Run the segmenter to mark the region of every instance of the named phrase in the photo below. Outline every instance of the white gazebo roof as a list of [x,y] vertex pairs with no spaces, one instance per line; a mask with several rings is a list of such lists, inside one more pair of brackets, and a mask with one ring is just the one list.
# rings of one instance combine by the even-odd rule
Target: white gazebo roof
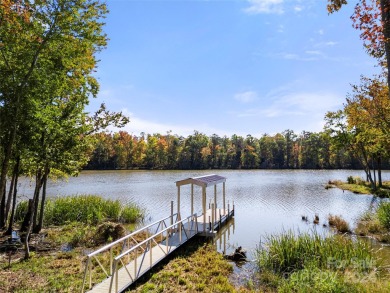
[[226,178],[218,175],[213,174],[209,175],[189,178],[175,182],[177,187],[184,185],[191,184],[197,185],[203,187],[207,187],[217,185],[217,184],[226,182]]

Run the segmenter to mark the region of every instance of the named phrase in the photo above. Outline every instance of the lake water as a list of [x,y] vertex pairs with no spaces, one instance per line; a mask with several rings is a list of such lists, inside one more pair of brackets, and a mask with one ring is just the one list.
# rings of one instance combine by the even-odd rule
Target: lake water
[[[316,229],[322,233],[328,230],[321,225],[327,222],[328,214],[341,215],[352,225],[358,216],[369,208],[378,204],[378,200],[368,195],[358,195],[335,188],[325,189],[326,183],[330,180],[345,180],[350,175],[364,177],[364,171],[347,170],[211,170],[205,171],[84,171],[78,176],[67,181],[49,182],[48,189],[49,196],[57,196],[81,194],[95,194],[125,202],[134,202],[146,210],[146,222],[155,221],[170,214],[170,202],[174,200],[176,209],[177,192],[176,181],[190,177],[200,176],[214,173],[226,177],[226,197],[230,204],[234,201],[236,211],[234,221],[225,234],[226,244],[219,243],[219,249],[229,251],[238,246],[242,246],[248,250],[253,251],[265,235],[291,229],[297,230],[302,232]],[[182,218],[190,214],[190,186],[182,186],[181,191],[181,206]],[[201,191],[200,187],[195,186],[195,212],[201,212]],[[31,197],[33,190],[29,183],[25,180],[19,188],[19,192]],[[316,225],[302,221],[302,215],[308,216],[310,223],[316,214],[320,215],[320,225]],[[214,199],[214,188],[207,188],[207,201]],[[222,186],[218,186],[218,205],[222,206]],[[390,180],[390,171],[383,172],[383,180]]]

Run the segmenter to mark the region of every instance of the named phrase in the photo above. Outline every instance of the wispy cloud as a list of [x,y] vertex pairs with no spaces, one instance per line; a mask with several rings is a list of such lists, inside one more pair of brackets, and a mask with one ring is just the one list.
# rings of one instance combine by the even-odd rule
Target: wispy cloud
[[249,103],[255,101],[258,97],[256,92],[252,91],[247,91],[239,93],[238,93],[234,95],[234,99],[242,103]]
[[[130,118],[130,123],[125,126],[122,130],[126,131],[135,135],[139,135],[141,133],[152,134],[156,133],[165,134],[170,131],[174,134],[180,135],[186,137],[194,133],[195,130],[199,131],[208,135],[216,134],[221,135],[226,135],[231,136],[233,133],[226,132],[225,130],[219,129],[212,127],[207,124],[200,124],[198,123],[195,125],[172,124],[159,121],[152,121],[138,117],[131,112],[126,109],[122,109],[122,113]],[[112,128],[113,131],[118,131],[118,129]]]
[[269,14],[275,13],[276,14],[280,14],[284,13],[283,5],[284,1],[285,0],[248,0],[248,1],[250,5],[248,8],[244,9],[245,12],[249,14],[260,14],[264,13]]

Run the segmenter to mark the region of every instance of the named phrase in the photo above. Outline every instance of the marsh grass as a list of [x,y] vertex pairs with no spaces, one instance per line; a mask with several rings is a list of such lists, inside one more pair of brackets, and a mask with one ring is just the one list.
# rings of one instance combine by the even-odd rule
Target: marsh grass
[[351,231],[349,225],[341,216],[333,215],[330,214],[328,217],[328,222],[330,226],[335,228],[338,232],[343,233],[350,233]]
[[[386,214],[389,212],[388,203],[385,204],[380,204],[378,208],[375,212],[368,211],[361,215],[357,222],[355,233],[361,236],[368,236],[374,238],[379,241],[386,243],[390,243],[390,233],[389,229],[385,227],[386,221],[390,215]],[[382,217],[382,220],[379,218]]]
[[256,258],[260,276],[267,276],[267,278],[261,277],[260,281],[266,291],[289,292],[388,292],[390,284],[387,278],[380,279],[377,274],[381,270],[379,258],[368,243],[342,235],[321,236],[314,232],[310,234],[295,234],[292,230],[275,236],[268,236],[256,251]]
[[377,213],[378,219],[382,226],[387,229],[390,229],[390,202],[381,202],[379,206],[378,205]]
[[[315,232],[311,234],[304,233],[296,235],[293,231],[289,231],[279,235],[273,236],[268,236],[265,243],[260,246],[256,251],[258,268],[273,271],[280,274],[295,272],[293,271],[304,269],[307,265],[311,265],[315,264],[319,269],[325,269],[333,265],[332,260],[342,261],[343,266],[339,269],[345,269],[353,265],[357,262],[374,264],[374,259],[370,248],[368,244],[362,241],[356,240],[340,235],[335,235],[324,237]],[[359,268],[365,271],[371,268],[363,266]]]
[[[73,196],[59,197],[55,199],[48,199],[45,205],[44,216],[44,223],[46,226],[51,225],[62,225],[73,222],[78,222],[92,224],[97,224],[106,221],[110,221],[126,223],[134,223],[143,218],[143,212],[139,207],[134,204],[123,204],[118,200],[113,200],[105,199],[99,196],[91,195],[79,195],[77,196]],[[22,221],[28,205],[27,201],[23,201],[18,204],[16,211],[16,221]]]

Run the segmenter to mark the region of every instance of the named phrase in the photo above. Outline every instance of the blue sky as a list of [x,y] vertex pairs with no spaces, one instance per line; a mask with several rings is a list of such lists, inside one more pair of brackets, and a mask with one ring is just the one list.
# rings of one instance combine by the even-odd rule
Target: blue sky
[[99,56],[97,75],[101,88],[98,98],[92,101],[88,109],[93,112],[101,102],[105,102],[110,110],[123,112],[131,118],[125,130],[136,135],[140,133],[171,133],[187,136],[197,130],[208,135],[215,134],[222,136],[236,134],[245,136],[250,134],[258,137],[264,133],[273,134],[292,128],[297,134],[303,131],[322,131],[324,113],[341,108],[352,83],[358,83],[361,74],[370,76],[378,70],[375,66],[376,62],[365,53],[358,31],[354,30],[350,19],[355,1],[351,1],[342,11],[329,16],[326,9],[327,0],[209,0],[138,0],[107,0],[110,12],[106,20],[105,30],[110,40],[107,48]]

